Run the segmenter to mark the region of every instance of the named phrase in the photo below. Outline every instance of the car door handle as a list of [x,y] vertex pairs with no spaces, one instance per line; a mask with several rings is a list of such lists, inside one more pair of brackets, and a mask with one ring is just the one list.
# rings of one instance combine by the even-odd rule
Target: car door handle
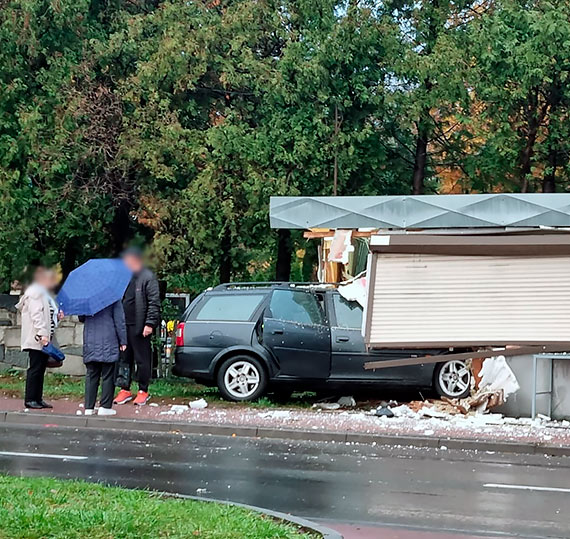
[[349,342],[349,337],[344,336],[342,337],[337,337],[336,341],[339,342]]
[[284,333],[283,329],[276,329],[272,331],[273,336],[274,335],[278,335],[278,334],[280,335]]

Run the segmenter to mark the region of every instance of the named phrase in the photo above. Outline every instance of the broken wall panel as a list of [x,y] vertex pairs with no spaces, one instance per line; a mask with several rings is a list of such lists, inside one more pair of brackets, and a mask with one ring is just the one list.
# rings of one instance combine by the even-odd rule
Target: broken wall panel
[[440,346],[445,347],[541,344],[567,342],[570,325],[570,256],[508,256],[389,253],[376,253],[372,255],[365,329],[365,342],[372,347],[411,347]]

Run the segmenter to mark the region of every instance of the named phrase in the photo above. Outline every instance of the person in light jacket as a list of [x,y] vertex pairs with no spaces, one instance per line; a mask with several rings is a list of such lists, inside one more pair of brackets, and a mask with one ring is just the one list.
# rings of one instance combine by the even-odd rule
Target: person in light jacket
[[115,415],[116,411],[112,409],[115,386],[115,371],[120,351],[125,351],[127,344],[127,335],[124,311],[121,301],[118,301],[92,316],[80,316],[80,321],[84,322],[83,360],[86,366],[85,393],[85,415],[93,415],[99,388],[101,382],[101,390],[100,407],[97,415]]
[[56,276],[53,271],[43,267],[38,267],[34,274],[34,282],[29,286],[16,306],[21,313],[21,350],[29,353],[29,367],[27,371],[24,403],[27,408],[32,409],[53,408],[43,400],[43,393],[44,379],[49,357],[42,349],[52,340],[58,321],[58,307],[51,294],[57,282]]

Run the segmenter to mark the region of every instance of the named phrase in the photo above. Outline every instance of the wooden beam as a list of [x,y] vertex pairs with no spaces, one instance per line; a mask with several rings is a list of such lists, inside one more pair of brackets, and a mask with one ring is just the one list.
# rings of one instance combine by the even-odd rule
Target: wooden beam
[[[321,239],[334,236],[335,230],[321,231],[323,230],[314,231],[310,230],[304,232],[303,237],[307,239]],[[379,231],[364,231],[352,230],[352,237],[361,237],[368,238],[373,235],[377,235]]]
[[[490,357],[501,356],[531,355],[545,353],[553,353],[570,352],[570,343],[561,343],[556,345],[532,346],[511,346],[503,350],[485,350],[437,355],[433,355],[420,357],[413,357],[394,360],[376,361],[364,362],[364,369],[369,370],[434,363],[452,360],[466,360],[476,358],[484,359]],[[570,354],[567,358],[570,359]]]

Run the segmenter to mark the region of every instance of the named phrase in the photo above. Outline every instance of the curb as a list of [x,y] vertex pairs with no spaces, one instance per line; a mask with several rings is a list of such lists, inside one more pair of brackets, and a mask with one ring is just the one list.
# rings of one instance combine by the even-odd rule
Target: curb
[[172,497],[191,500],[214,503],[239,507],[264,515],[283,522],[292,524],[307,531],[320,534],[325,539],[343,539],[343,535],[336,531],[303,518],[259,507],[230,501],[204,497],[165,492],[159,492],[159,494]]
[[58,427],[69,427],[164,433],[173,432],[187,434],[231,436],[280,439],[303,441],[376,444],[381,445],[404,445],[437,449],[444,447],[448,449],[488,451],[531,455],[570,456],[570,446],[561,446],[539,443],[526,443],[503,441],[460,438],[374,434],[343,431],[322,431],[287,429],[267,427],[220,425],[201,423],[185,423],[175,422],[77,416],[36,414],[23,412],[0,412],[0,424],[5,423],[10,424],[47,425]]

